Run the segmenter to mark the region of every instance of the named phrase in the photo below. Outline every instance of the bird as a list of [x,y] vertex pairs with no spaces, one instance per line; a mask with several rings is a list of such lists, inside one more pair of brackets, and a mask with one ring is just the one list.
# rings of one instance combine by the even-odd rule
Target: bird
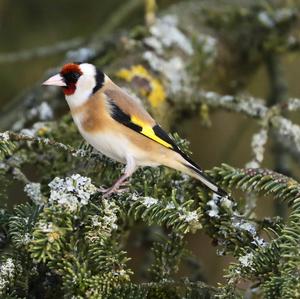
[[101,70],[91,63],[67,63],[61,69],[59,73],[51,77],[41,84],[62,87],[63,92],[70,109],[72,117],[82,137],[93,147],[104,155],[125,165],[124,173],[110,188],[103,190],[103,195],[108,196],[121,190],[120,188],[138,168],[147,166],[156,167],[162,165],[182,172],[197,179],[219,197],[226,197],[227,193],[215,183],[204,172],[195,162],[178,147],[174,141],[150,115],[139,100],[129,94],[115,83]]

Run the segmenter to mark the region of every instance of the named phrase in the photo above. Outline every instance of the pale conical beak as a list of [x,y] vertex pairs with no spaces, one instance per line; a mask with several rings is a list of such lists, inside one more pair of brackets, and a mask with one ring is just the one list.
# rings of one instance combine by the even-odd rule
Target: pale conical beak
[[67,86],[63,79],[63,77],[59,74],[57,74],[53,76],[49,78],[49,79],[42,83],[42,85],[46,85],[59,86]]

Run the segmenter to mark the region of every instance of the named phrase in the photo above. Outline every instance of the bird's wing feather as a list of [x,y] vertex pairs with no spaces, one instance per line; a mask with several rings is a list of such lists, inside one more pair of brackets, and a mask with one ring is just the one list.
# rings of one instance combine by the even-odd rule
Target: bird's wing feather
[[127,93],[115,84],[110,80],[106,83],[104,93],[117,107],[121,109],[121,111],[130,116],[134,116],[144,123],[145,124],[150,126],[154,126],[155,125],[155,121],[145,109],[140,102],[136,99],[127,94]]
[[108,80],[105,88],[104,93],[108,99],[111,110],[110,112],[113,119],[135,131],[156,142],[168,148],[172,149],[176,151],[179,150],[177,146],[164,130],[160,127],[150,115],[144,108],[142,104],[129,95],[110,80]]
[[166,147],[176,151],[178,150],[178,148],[172,139],[168,135],[159,125],[155,123],[154,126],[142,120],[136,115],[130,115],[124,112],[114,101],[115,100],[110,99],[110,104],[111,108],[110,112],[113,119],[138,133],[143,135],[148,138]]
[[109,101],[112,108],[111,113],[112,118],[126,126],[143,135],[162,145],[175,151],[181,155],[184,159],[196,168],[201,169],[198,165],[191,160],[188,156],[181,151],[175,143],[169,136],[155,121],[139,102],[130,96],[124,91],[109,79],[107,82],[106,87],[104,93]]

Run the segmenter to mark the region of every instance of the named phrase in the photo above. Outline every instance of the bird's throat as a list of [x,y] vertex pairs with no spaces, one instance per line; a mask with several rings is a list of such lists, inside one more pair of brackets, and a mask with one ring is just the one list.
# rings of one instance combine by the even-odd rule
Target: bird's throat
[[76,88],[76,84],[75,83],[71,83],[69,84],[65,87],[63,89],[64,94],[68,96],[73,95],[75,92]]

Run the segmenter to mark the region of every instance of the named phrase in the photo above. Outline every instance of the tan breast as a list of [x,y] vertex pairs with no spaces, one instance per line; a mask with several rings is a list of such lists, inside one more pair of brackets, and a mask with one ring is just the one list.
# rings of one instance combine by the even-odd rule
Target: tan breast
[[81,106],[71,109],[72,115],[75,116],[80,115],[80,123],[82,128],[86,131],[90,133],[96,133],[106,129],[108,121],[111,121],[111,118],[107,111],[106,102],[102,93],[97,93],[91,96],[89,100]]

